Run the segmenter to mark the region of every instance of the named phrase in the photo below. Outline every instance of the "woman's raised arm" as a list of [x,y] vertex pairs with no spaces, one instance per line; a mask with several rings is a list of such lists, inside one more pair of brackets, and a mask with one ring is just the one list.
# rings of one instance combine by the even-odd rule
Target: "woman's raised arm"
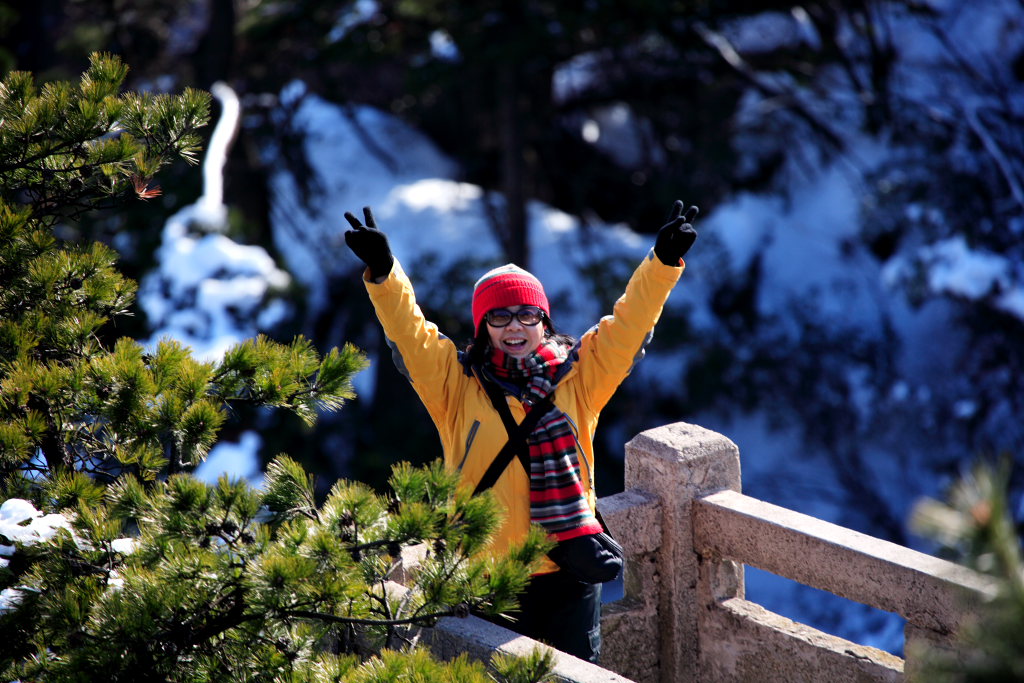
[[462,372],[458,362],[458,352],[453,342],[442,334],[434,324],[426,320],[416,301],[412,285],[398,261],[393,257],[386,235],[378,229],[370,207],[364,207],[365,225],[347,211],[344,216],[353,227],[345,233],[346,244],[367,266],[364,282],[399,370],[411,383],[432,416],[438,419],[446,412],[453,385],[448,380]]
[[659,231],[654,247],[629,280],[625,291],[615,304],[613,314],[605,317],[581,338],[580,355],[580,373],[587,400],[593,410],[600,411],[642,355],[669,295],[685,268],[683,258],[696,239],[697,234],[690,222],[698,213],[697,206],[692,206],[684,212],[684,203],[677,200],[674,204],[669,220]]

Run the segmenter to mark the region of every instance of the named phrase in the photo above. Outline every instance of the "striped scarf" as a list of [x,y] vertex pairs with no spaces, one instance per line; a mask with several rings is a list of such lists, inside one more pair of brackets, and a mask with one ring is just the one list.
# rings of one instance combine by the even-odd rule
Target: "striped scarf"
[[[588,505],[582,483],[575,439],[569,419],[555,406],[539,420],[527,440],[530,463],[530,508],[531,522],[539,524],[556,540],[561,541],[604,531]],[[493,350],[488,368],[497,377],[523,387],[521,398],[528,413],[530,406],[547,397],[554,390],[553,379],[558,368],[566,359],[569,350],[561,344],[546,340],[533,353],[522,358],[510,356],[499,350]]]

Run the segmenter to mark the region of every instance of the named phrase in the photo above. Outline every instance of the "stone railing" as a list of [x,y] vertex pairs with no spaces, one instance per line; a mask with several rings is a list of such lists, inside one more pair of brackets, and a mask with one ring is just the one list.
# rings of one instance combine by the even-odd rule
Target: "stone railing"
[[[627,552],[623,599],[604,605],[602,669],[564,654],[558,657],[557,680],[583,683],[709,681],[901,681],[915,669],[919,642],[953,648],[952,635],[968,613],[971,602],[993,590],[985,578],[958,565],[742,495],[737,445],[720,434],[690,424],[678,423],[643,432],[626,444],[625,492],[598,500],[603,518]],[[907,661],[878,649],[853,643],[784,618],[744,599],[743,563],[867,605],[900,614],[906,619]],[[475,618],[445,620],[425,638],[442,657],[464,651],[487,660],[490,651],[525,652],[534,642]]]
[[[605,645],[602,665],[637,681],[901,681],[917,664],[913,658],[921,641],[952,648],[952,635],[969,610],[968,604],[992,591],[986,578],[955,564],[742,495],[738,449],[733,442],[720,434],[689,424],[678,423],[641,433],[626,445],[626,492],[599,501],[604,518],[615,536],[623,539],[629,555],[623,601],[608,605],[603,620]],[[862,646],[787,619],[745,600],[741,562],[876,608],[901,614],[906,620],[907,661],[872,647]]]

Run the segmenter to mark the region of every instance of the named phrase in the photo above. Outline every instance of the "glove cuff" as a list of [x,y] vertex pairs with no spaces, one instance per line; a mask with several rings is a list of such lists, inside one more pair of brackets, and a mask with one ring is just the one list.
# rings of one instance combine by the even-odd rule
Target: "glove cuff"
[[655,255],[664,265],[672,267],[681,267],[683,259],[682,256],[673,255],[669,256],[659,252],[658,245],[655,245],[654,250]]
[[375,280],[379,278],[386,278],[390,273],[393,268],[394,262],[393,256],[389,251],[386,263],[383,259],[376,261],[372,264],[368,264],[370,279]]

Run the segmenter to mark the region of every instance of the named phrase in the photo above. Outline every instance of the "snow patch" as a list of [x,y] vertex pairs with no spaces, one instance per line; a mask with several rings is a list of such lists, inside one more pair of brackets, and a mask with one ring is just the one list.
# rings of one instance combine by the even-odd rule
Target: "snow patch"
[[890,260],[883,273],[886,283],[893,287],[902,285],[913,280],[918,273],[922,273],[928,288],[933,294],[950,296],[976,302],[988,302],[995,307],[1024,321],[1024,287],[1020,283],[1021,278],[1016,275],[1016,266],[1006,258],[1000,255],[970,248],[962,234],[921,248],[909,256],[899,256]]
[[[5,501],[0,507],[0,534],[9,540],[27,545],[32,545],[47,541],[53,538],[61,528],[72,532],[72,527],[68,521],[63,515],[55,513],[45,514],[36,509],[31,502],[23,499],[12,498]],[[12,546],[2,546],[7,549]]]
[[288,315],[290,308],[279,299],[267,301],[270,297],[285,290],[290,285],[291,277],[278,267],[263,247],[240,245],[222,233],[227,229],[227,208],[223,203],[223,167],[241,113],[238,98],[228,85],[219,82],[211,89],[224,110],[212,136],[209,150],[203,164],[204,192],[196,202],[183,208],[168,219],[164,227],[161,244],[156,255],[158,267],[142,279],[137,300],[149,318],[152,336],[142,343],[152,349],[163,338],[175,338],[191,348],[198,360],[218,361],[228,348],[254,336],[258,331],[257,322],[265,329]]

